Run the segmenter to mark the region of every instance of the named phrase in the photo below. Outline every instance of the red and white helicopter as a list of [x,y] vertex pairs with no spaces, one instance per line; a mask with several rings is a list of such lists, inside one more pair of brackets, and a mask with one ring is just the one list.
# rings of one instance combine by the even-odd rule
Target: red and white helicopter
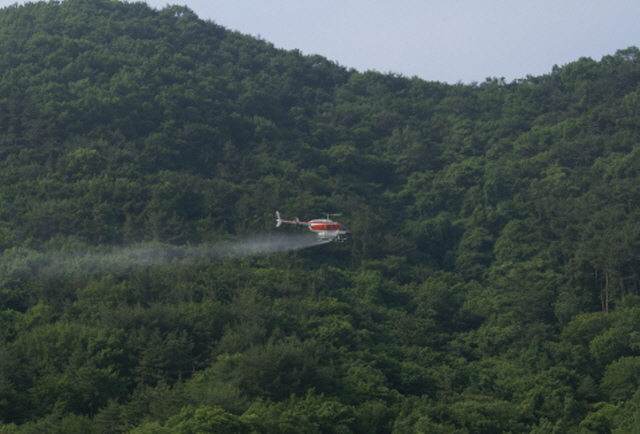
[[328,218],[332,215],[327,213],[327,219],[316,219],[309,221],[301,221],[297,218],[293,220],[282,219],[280,213],[276,210],[276,227],[280,227],[282,223],[307,226],[309,230],[315,233],[318,237],[319,241],[326,241],[324,242],[335,241],[342,242],[347,239],[347,235],[351,233],[343,224],[334,221]]

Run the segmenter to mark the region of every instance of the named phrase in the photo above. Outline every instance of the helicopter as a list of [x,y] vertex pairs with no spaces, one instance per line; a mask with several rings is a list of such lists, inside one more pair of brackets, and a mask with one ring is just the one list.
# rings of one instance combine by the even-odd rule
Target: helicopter
[[317,236],[319,241],[326,242],[334,241],[343,242],[347,239],[347,235],[351,233],[343,224],[333,221],[329,217],[336,214],[327,214],[325,219],[316,219],[308,221],[300,221],[297,217],[293,220],[282,219],[280,213],[276,210],[276,227],[280,227],[282,223],[307,226],[310,231],[314,232]]

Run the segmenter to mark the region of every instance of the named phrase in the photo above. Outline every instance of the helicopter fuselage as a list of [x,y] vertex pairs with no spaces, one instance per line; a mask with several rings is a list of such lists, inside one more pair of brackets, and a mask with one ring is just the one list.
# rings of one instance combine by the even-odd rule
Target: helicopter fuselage
[[350,232],[343,223],[336,222],[330,219],[316,219],[309,221],[301,221],[297,218],[293,220],[282,219],[279,212],[276,211],[277,222],[276,226],[278,227],[283,223],[307,226],[309,230],[315,233],[320,241],[345,241]]

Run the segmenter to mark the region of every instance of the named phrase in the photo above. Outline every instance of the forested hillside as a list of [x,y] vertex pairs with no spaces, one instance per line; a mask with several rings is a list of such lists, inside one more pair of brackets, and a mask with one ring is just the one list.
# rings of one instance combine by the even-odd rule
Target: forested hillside
[[[509,83],[493,78],[474,85],[454,85],[346,68],[321,56],[277,49],[270,43],[229,30],[176,5],[156,11],[145,4],[105,0],[64,0],[11,6],[0,10],[0,433],[448,433],[640,433],[640,51],[632,46],[597,61],[587,58]],[[220,258],[207,255],[207,248],[250,235],[275,233],[275,210],[289,217],[316,218],[335,211],[352,232],[350,240],[282,254]],[[277,231],[299,232],[306,229],[288,226]]]

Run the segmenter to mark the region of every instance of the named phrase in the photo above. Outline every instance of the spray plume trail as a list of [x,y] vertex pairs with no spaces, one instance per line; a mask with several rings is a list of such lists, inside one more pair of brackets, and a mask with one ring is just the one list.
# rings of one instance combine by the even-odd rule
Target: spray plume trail
[[190,258],[212,260],[216,261],[239,257],[263,256],[265,255],[282,253],[326,244],[329,241],[320,241],[313,236],[297,234],[284,234],[280,235],[254,235],[234,241],[210,245],[190,246],[185,248],[175,247],[137,247],[124,249],[119,253],[127,256],[131,259],[143,262],[157,262],[177,255],[182,259]]
[[37,264],[34,268],[45,274],[76,273],[87,275],[97,275],[107,273],[113,273],[118,274],[135,269],[182,263],[197,264],[214,261],[221,261],[232,258],[261,256],[282,253],[322,245],[330,242],[319,240],[311,234],[284,234],[253,235],[233,241],[207,245],[178,247],[174,246],[141,245],[123,248],[116,248],[106,251],[92,251],[83,253],[61,254],[42,253],[33,258]]
[[281,234],[279,235],[265,235],[248,237],[235,242],[204,247],[206,253],[208,253],[215,259],[223,259],[229,257],[236,257],[257,256],[280,253],[312,247],[328,243],[329,241],[318,240],[315,236],[307,234]]

